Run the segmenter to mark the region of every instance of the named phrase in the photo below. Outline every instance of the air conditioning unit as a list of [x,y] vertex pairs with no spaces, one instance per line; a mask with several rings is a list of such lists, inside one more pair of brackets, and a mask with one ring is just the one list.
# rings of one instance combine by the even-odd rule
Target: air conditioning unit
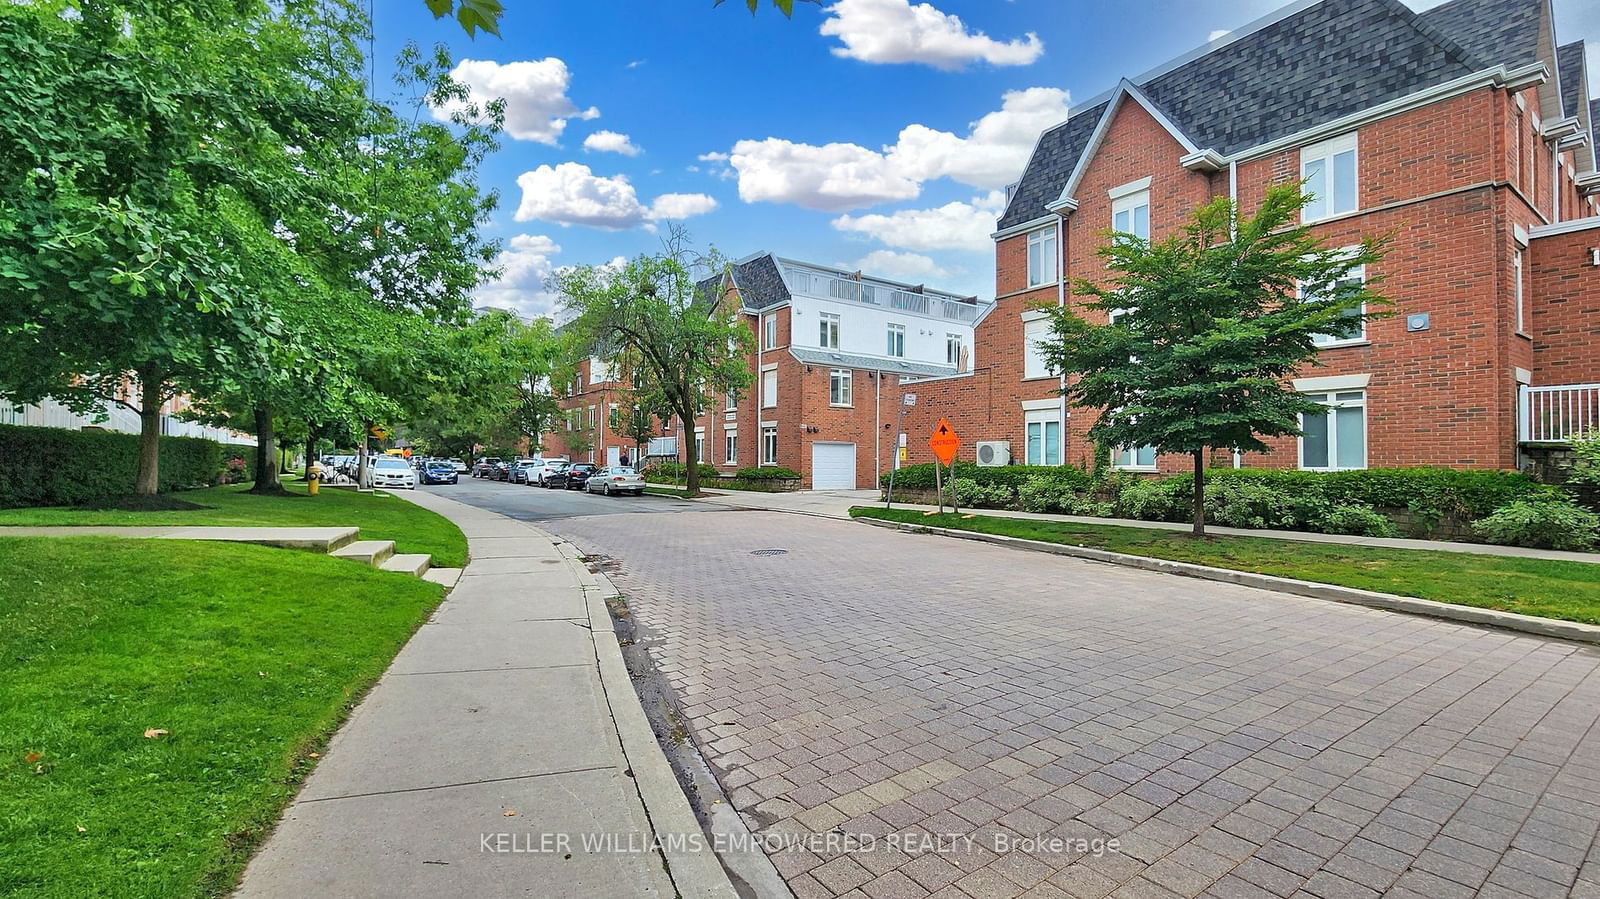
[[995,467],[1009,465],[1011,460],[1009,441],[977,441],[976,446],[976,452],[977,464],[982,467]]

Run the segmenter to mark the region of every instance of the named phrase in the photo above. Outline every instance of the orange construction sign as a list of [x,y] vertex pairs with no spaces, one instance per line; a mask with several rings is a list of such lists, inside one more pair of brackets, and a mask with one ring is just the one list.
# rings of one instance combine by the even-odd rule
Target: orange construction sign
[[945,465],[951,465],[960,445],[960,439],[947,420],[942,417],[929,440],[929,444],[935,456]]

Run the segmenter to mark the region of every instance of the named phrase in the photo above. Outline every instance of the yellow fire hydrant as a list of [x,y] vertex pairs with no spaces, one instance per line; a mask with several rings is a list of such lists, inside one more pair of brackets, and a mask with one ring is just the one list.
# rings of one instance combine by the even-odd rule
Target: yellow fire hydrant
[[320,465],[316,463],[312,463],[308,469],[308,494],[312,496],[318,495],[321,476],[321,469]]

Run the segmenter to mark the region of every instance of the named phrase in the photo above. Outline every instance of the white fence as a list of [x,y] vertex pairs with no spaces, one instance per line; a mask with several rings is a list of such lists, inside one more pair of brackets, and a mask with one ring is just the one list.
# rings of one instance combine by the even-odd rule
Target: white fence
[[1535,387],[1525,386],[1519,387],[1519,441],[1525,443],[1569,443],[1578,436],[1590,432],[1600,432],[1600,383]]
[[[136,434],[140,431],[140,417],[127,408],[108,402],[103,405],[103,416],[79,414],[50,399],[38,405],[16,406],[0,400],[0,424],[56,428],[76,430],[92,428]],[[227,444],[256,445],[255,437],[183,420],[165,413],[161,417],[161,433],[166,436],[200,437]]]
[[979,310],[976,304],[934,294],[919,293],[865,279],[859,281],[785,265],[783,275],[791,290],[809,296],[851,301],[955,321],[969,323],[976,320]]

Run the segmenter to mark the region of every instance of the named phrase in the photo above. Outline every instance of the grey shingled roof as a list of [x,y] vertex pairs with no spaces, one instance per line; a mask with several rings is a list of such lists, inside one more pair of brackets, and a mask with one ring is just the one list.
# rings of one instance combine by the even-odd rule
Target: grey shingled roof
[[1590,101],[1590,120],[1592,131],[1591,147],[1595,150],[1596,161],[1600,163],[1600,97]]
[[790,352],[799,362],[825,367],[876,370],[901,374],[925,376],[940,376],[957,374],[957,369],[953,367],[888,358],[845,353],[829,350],[791,347]]
[[1510,66],[1537,62],[1544,3],[1540,0],[1453,0],[1418,15],[1421,20],[1437,28],[1464,48],[1485,66],[1503,63]]
[[[1455,27],[1459,18],[1486,7],[1505,7],[1500,14],[1518,24],[1512,31],[1520,41],[1529,15],[1511,14],[1530,9],[1536,38],[1542,0],[1453,0],[1435,21],[1417,15],[1397,0],[1325,0],[1140,83],[1146,97],[1202,148],[1233,153],[1470,73],[1498,62],[1521,62],[1521,49],[1514,49],[1514,58],[1486,62],[1463,42]],[[1047,215],[1045,205],[1058,197],[1106,106],[1100,105],[1073,112],[1067,122],[1045,132],[998,226],[1002,230]]]
[[789,301],[791,297],[788,289],[771,254],[765,253],[733,266],[733,278],[739,290],[742,304],[745,308],[764,309]]
[[1562,107],[1564,116],[1579,116],[1583,82],[1585,43],[1579,39],[1557,49],[1557,64],[1562,92]]

